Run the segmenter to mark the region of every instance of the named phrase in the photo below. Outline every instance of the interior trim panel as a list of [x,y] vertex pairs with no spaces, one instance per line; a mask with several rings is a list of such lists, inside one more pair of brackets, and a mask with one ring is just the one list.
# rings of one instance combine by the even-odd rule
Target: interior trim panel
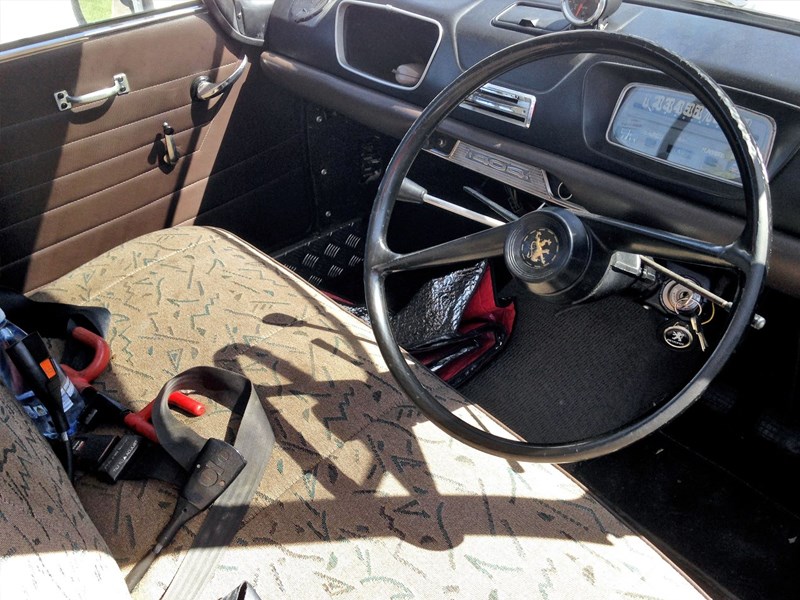
[[[194,221],[222,226],[242,234],[254,234],[269,248],[291,243],[309,229],[313,216],[304,183],[287,183],[285,199],[278,194],[264,198],[253,194],[292,173],[302,182],[305,143],[302,105],[281,89],[269,89],[258,69],[250,68],[225,94],[201,103],[191,98],[192,82],[201,75],[218,81],[232,74],[244,53],[239,44],[222,36],[208,14],[190,6],[179,18],[144,20],[136,27],[121,29],[112,36],[95,36],[27,56],[25,60],[0,62],[0,137],[0,284],[30,291],[133,237],[184,222]],[[107,86],[112,74],[125,72],[129,82],[129,93],[60,111],[53,101],[53,90],[64,89],[79,95]],[[256,216],[268,224],[286,210],[288,201],[296,215],[289,226],[251,231]],[[179,153],[175,164],[166,161],[166,134]],[[255,217],[241,220],[239,212],[222,208],[227,204]]]

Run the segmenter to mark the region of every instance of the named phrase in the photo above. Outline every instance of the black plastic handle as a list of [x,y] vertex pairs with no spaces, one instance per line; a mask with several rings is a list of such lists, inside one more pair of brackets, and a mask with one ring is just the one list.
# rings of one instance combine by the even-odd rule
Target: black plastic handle
[[52,358],[42,338],[35,332],[28,335],[9,347],[7,353],[19,372],[24,382],[33,392],[46,408],[53,422],[55,430],[60,434],[66,433],[69,427],[63,407],[61,391],[60,369]]

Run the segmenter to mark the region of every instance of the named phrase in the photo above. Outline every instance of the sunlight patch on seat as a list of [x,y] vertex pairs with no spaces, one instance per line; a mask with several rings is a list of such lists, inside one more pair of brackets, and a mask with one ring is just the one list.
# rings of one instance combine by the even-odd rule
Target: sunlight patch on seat
[[376,489],[377,494],[384,496],[399,497],[409,497],[409,492],[405,485],[399,481],[400,480],[391,473],[385,473],[382,477]]
[[[355,458],[352,460],[347,460],[335,461],[335,463],[340,475],[349,479],[355,482],[362,483],[366,481],[373,467],[373,463],[366,458],[370,456],[370,450],[365,442],[355,438],[347,443],[349,455]],[[358,457],[363,457],[363,460],[357,460]]]
[[[481,494],[488,496],[559,501],[583,501],[586,493],[564,473],[551,465],[511,461],[473,449],[452,438],[428,420],[414,425],[412,429],[419,441],[424,460],[439,493],[445,495]],[[503,428],[490,419],[484,418],[486,428],[495,433],[509,435]],[[462,413],[467,418],[478,414],[474,407],[457,409],[456,414]],[[465,482],[475,482],[477,473],[477,483],[471,486]]]
[[69,550],[65,548],[51,548],[51,551],[44,551],[37,553],[23,553],[0,558],[0,598],[19,599],[62,598],[106,598],[110,600],[117,598],[129,598],[122,576],[112,558],[104,552],[89,550]]

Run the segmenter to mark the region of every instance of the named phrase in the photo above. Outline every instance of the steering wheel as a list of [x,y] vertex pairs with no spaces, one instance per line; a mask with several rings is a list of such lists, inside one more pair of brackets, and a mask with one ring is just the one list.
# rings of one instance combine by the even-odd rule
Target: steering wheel
[[[771,207],[767,171],[756,145],[729,97],[710,77],[693,64],[649,41],[616,33],[596,31],[574,31],[533,38],[503,49],[474,65],[445,88],[421,113],[398,145],[380,185],[370,218],[365,261],[366,298],[377,342],[391,372],[422,413],[450,435],[471,446],[501,456],[538,462],[571,462],[605,455],[635,442],[669,422],[695,402],[726,363],[749,325],[764,281],[771,238]],[[395,340],[390,325],[384,279],[391,273],[503,255],[511,273],[529,286],[533,293],[545,295],[580,284],[597,259],[608,265],[608,253],[593,252],[591,248],[603,248],[656,258],[735,268],[740,274],[736,296],[730,307],[729,322],[716,347],[692,379],[675,396],[630,423],[606,433],[566,443],[536,443],[502,438],[468,424],[450,412],[422,385]],[[703,103],[716,120],[729,143],[739,169],[746,205],[746,223],[739,239],[725,246],[586,212],[552,208],[534,211],[512,222],[414,252],[399,255],[388,248],[387,231],[398,192],[416,156],[440,123],[475,89],[509,71],[534,60],[579,53],[600,53],[634,60],[663,71]],[[560,239],[558,254],[544,270],[531,261],[531,237],[543,229]]]

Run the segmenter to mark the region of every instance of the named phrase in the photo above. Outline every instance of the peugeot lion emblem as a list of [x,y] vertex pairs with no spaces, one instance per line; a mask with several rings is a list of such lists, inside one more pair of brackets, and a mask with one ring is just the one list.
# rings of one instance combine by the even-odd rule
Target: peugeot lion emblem
[[521,253],[524,261],[530,266],[536,269],[540,269],[548,267],[553,264],[558,254],[559,244],[558,238],[554,232],[547,228],[538,228],[525,236],[522,241]]

